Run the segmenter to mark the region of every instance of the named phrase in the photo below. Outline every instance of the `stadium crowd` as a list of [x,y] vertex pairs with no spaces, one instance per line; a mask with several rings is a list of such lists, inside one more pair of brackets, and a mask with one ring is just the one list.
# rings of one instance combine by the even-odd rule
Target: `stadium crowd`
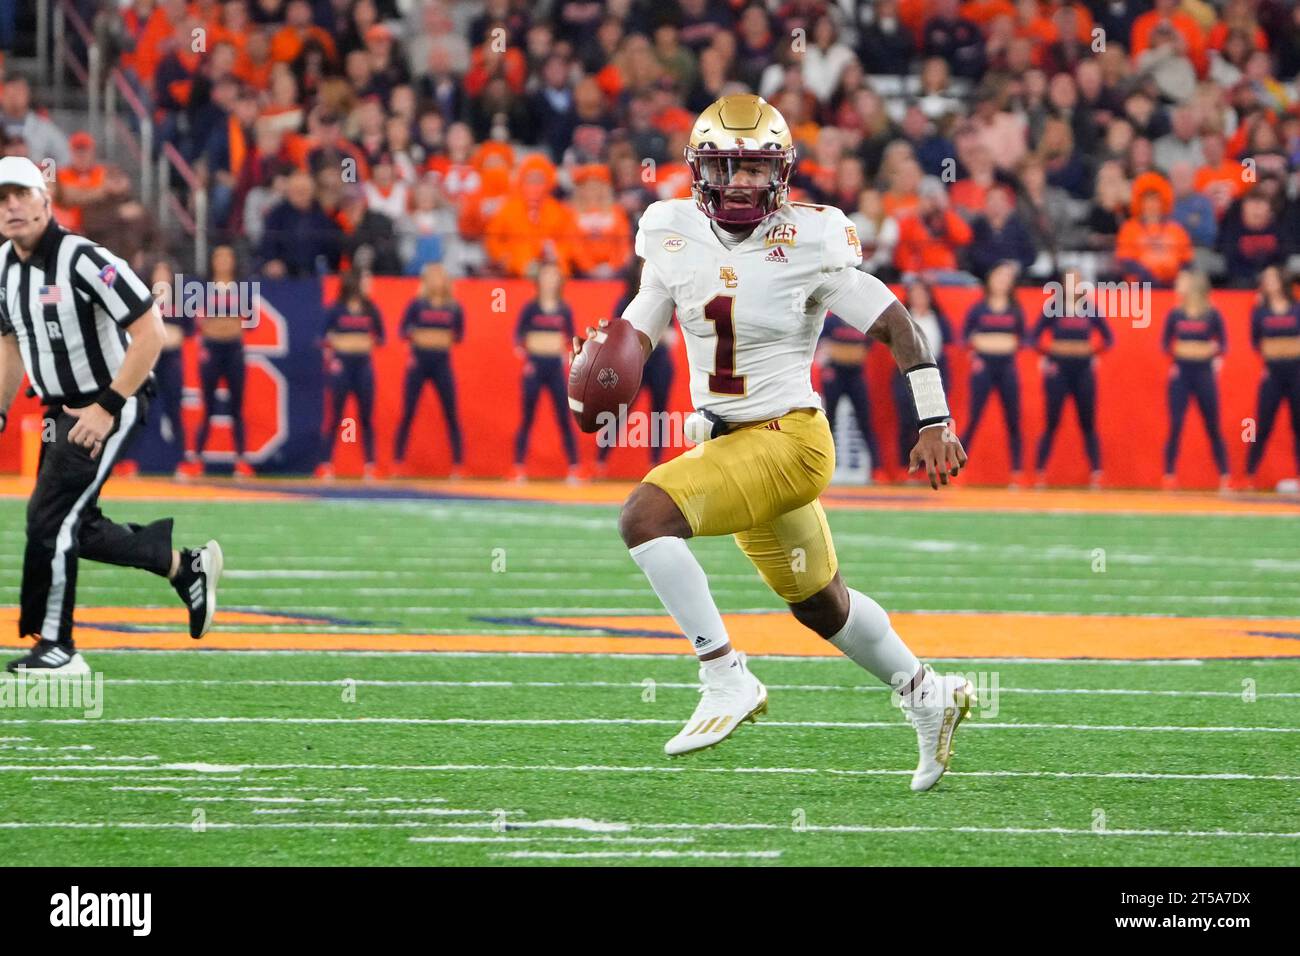
[[[610,277],[628,267],[636,221],[650,201],[690,195],[690,176],[681,156],[695,113],[724,92],[758,91],[788,117],[799,149],[794,198],[836,204],[851,214],[864,244],[864,267],[888,279],[914,274],[946,282],[982,280],[999,260],[1015,259],[1032,278],[1074,267],[1093,277],[1133,277],[1169,286],[1184,265],[1202,268],[1220,285],[1253,287],[1260,270],[1300,252],[1296,169],[1300,159],[1300,6],[1273,0],[1162,0],[1130,2],[1043,0],[841,0],[555,0],[227,0],[108,0],[96,17],[97,31],[153,112],[160,131],[200,171],[210,190],[216,240],[234,244],[246,269],[266,277],[307,275],[353,267],[377,274],[417,274],[425,263],[442,262],[451,275],[532,275],[543,260],[576,277]],[[149,215],[130,201],[128,177],[99,163],[86,133],[69,138],[32,112],[27,81],[13,75],[0,101],[7,151],[71,159],[59,177],[61,216],[92,234],[125,217]],[[129,232],[141,255],[158,239],[148,223]]]

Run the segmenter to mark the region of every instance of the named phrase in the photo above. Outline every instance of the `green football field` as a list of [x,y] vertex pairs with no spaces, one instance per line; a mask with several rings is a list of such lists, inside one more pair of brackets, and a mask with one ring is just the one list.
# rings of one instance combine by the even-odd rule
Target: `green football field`
[[[90,665],[104,676],[102,716],[84,716],[84,707],[31,709],[0,695],[0,841],[9,865],[289,864],[1222,865],[1297,865],[1300,848],[1300,520],[1282,509],[1267,517],[838,510],[829,514],[846,580],[894,611],[980,611],[1043,615],[1044,630],[1058,625],[1052,614],[1295,619],[1269,637],[1289,659],[1074,661],[982,658],[934,663],[973,676],[989,704],[958,731],[951,773],[929,794],[908,791],[916,739],[885,691],[846,660],[776,656],[750,659],[770,693],[770,713],[713,750],[670,760],[661,748],[695,707],[695,669],[685,642],[661,636],[678,654],[224,650],[85,650]],[[663,614],[617,538],[614,507],[480,501],[308,499],[300,501],[109,502],[105,510],[121,521],[176,514],[179,540],[221,539],[228,559],[221,600],[232,616],[212,636],[314,634],[322,647],[335,635],[498,635],[502,646],[540,632],[532,618]],[[693,543],[725,613],[781,608],[728,539]],[[166,583],[145,574],[83,564],[78,605],[90,608],[176,607]],[[0,607],[17,604],[24,501],[0,498]],[[84,634],[149,649],[154,622],[128,616]],[[619,629],[550,628],[604,646]]]

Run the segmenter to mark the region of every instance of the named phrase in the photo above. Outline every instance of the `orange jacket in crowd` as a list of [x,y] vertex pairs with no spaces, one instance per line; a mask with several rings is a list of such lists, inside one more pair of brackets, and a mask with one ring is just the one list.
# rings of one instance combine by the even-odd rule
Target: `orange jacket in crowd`
[[550,162],[539,154],[524,159],[517,170],[510,196],[487,224],[484,246],[489,259],[508,276],[524,276],[535,263],[544,260],[556,262],[565,276],[570,275],[570,242],[576,230],[572,209],[551,195],[555,182],[555,171]]
[[1199,76],[1204,76],[1208,67],[1205,36],[1197,19],[1178,9],[1166,18],[1154,9],[1135,18],[1130,36],[1134,62],[1150,47],[1152,34],[1161,23],[1168,23],[1186,40],[1186,54]]
[[902,272],[916,272],[933,269],[954,270],[959,268],[955,248],[967,246],[972,241],[973,235],[970,226],[957,214],[949,209],[942,212],[942,232],[933,232],[927,223],[914,214],[905,215],[899,222],[899,238],[895,253],[895,265]]
[[572,265],[579,275],[593,275],[600,266],[607,266],[606,276],[621,272],[626,266],[632,255],[632,240],[630,224],[625,210],[616,203],[602,208],[575,211],[576,233],[571,250]]
[[482,171],[478,188],[462,194],[460,200],[460,214],[458,218],[458,229],[463,238],[470,241],[483,240],[490,222],[509,199],[510,173],[507,168],[493,167]]
[[273,61],[290,63],[297,58],[307,40],[312,39],[316,40],[324,50],[326,58],[331,62],[337,62],[337,51],[333,37],[321,27],[313,25],[307,27],[300,32],[297,28],[285,24],[273,35],[271,43],[271,57]]
[[1120,228],[1116,241],[1116,259],[1139,262],[1160,283],[1171,283],[1182,267],[1193,259],[1193,251],[1190,239],[1183,227],[1173,220],[1164,220],[1158,223],[1146,224],[1135,218],[1130,218]]
[[156,6],[150,14],[137,40],[133,51],[122,55],[123,64],[133,69],[146,87],[151,89],[159,65],[166,54],[166,43],[175,33],[176,25],[172,23],[161,6]]

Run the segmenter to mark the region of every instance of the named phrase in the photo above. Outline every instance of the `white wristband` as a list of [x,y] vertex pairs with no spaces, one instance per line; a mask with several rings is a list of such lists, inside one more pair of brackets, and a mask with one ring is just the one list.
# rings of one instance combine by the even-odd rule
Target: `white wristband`
[[951,417],[938,368],[933,362],[913,367],[907,371],[906,376],[911,389],[918,420],[918,429],[944,424]]

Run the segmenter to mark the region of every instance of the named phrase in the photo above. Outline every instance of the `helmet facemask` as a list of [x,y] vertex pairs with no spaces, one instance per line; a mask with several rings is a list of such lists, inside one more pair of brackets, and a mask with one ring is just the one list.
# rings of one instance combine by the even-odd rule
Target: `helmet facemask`
[[[684,154],[692,173],[692,190],[697,206],[711,219],[728,229],[737,230],[756,226],[777,211],[788,195],[788,181],[793,167],[794,149],[773,144],[761,148],[744,146],[730,149],[716,149],[709,142],[698,146],[686,146]],[[745,175],[745,185],[734,184],[738,173],[744,170],[748,172],[756,163],[763,167],[753,175]]]

